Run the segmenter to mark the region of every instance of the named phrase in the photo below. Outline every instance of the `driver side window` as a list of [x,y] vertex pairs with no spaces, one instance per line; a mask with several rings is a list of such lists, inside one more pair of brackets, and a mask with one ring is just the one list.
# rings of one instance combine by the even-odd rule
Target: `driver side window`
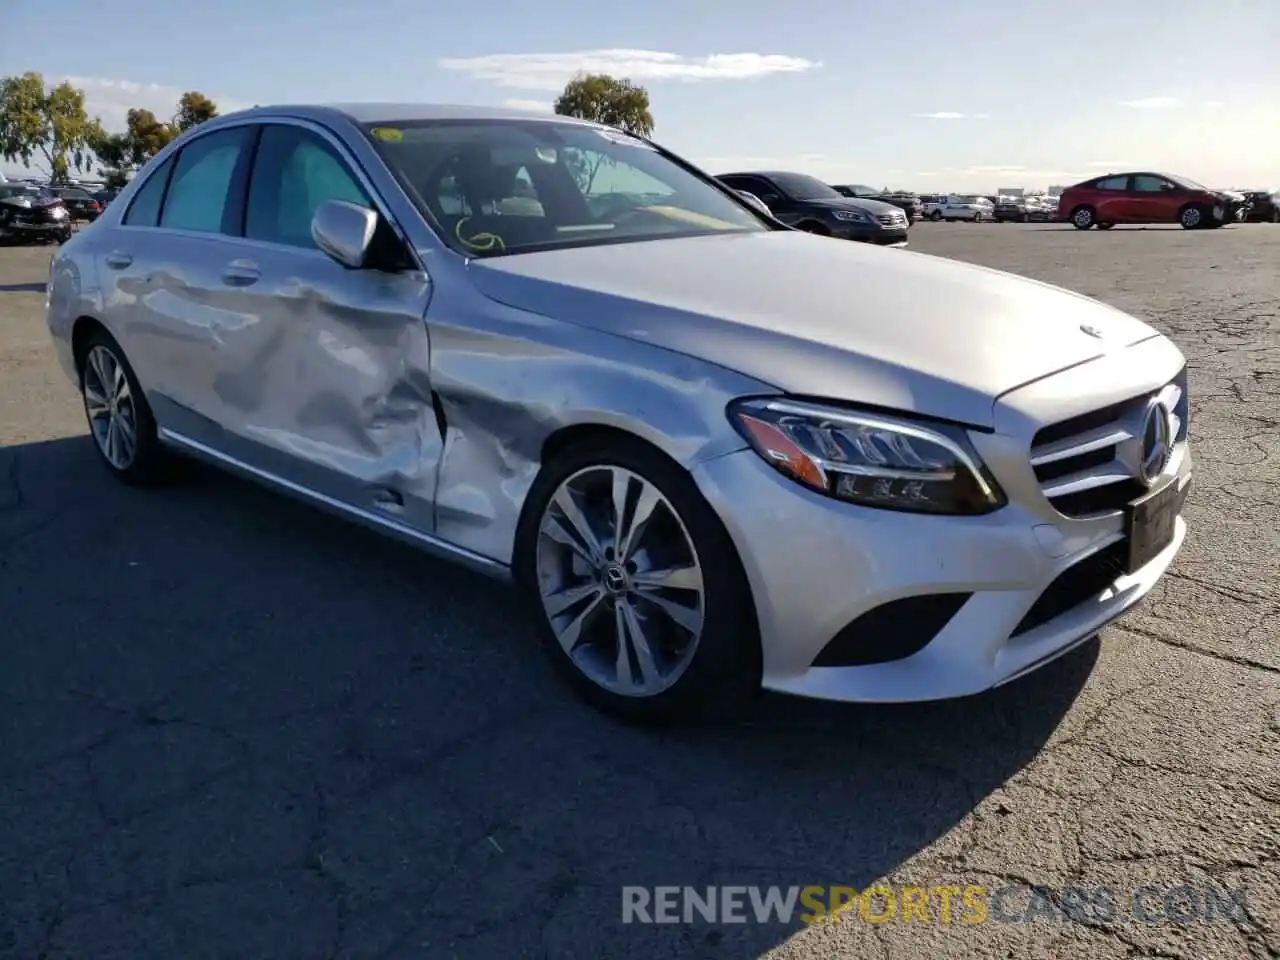
[[1139,175],[1134,177],[1133,186],[1133,190],[1137,192],[1148,193],[1158,193],[1167,191],[1172,189],[1172,184],[1160,177],[1149,175]]

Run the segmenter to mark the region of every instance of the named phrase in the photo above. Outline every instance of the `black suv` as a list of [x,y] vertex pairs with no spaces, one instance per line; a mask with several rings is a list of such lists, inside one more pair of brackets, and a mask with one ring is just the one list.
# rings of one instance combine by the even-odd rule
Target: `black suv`
[[876,200],[846,198],[833,188],[811,176],[790,172],[739,172],[717,176],[719,181],[732,189],[754,195],[766,205],[776,219],[791,227],[817,234],[887,246],[906,246],[909,221],[907,214],[896,206]]

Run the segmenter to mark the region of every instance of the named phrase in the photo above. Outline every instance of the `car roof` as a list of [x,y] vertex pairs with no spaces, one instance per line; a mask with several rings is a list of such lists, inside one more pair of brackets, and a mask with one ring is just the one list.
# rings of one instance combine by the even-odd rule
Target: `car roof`
[[748,170],[746,171],[734,171],[716,175],[719,176],[758,176],[768,178],[784,176],[798,176],[812,177],[812,175],[802,173],[795,171],[773,170]]
[[501,107],[413,103],[371,102],[302,104],[265,105],[224,115],[218,119],[245,118],[257,115],[270,116],[289,116],[320,121],[341,117],[359,124],[446,120],[494,120],[555,121],[569,123],[587,123],[570,117]]

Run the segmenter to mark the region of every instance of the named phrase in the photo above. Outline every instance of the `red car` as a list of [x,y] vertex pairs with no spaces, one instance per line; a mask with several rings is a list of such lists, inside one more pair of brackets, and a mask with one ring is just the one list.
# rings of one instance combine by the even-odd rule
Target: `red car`
[[1186,229],[1217,228],[1225,222],[1229,197],[1182,177],[1145,172],[1110,174],[1083,182],[1067,189],[1060,199],[1058,219],[1084,231],[1096,225],[1100,229],[1108,229],[1117,224],[1177,223]]

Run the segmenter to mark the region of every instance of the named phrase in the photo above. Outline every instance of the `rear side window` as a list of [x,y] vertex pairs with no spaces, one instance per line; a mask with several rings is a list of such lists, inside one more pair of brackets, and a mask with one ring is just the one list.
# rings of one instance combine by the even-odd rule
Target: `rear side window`
[[157,226],[165,187],[173,167],[173,160],[171,157],[149,174],[147,178],[135,195],[123,219],[123,225],[151,227]]
[[372,203],[345,162],[330,145],[319,136],[303,128],[285,125],[269,125],[264,128],[260,139],[250,183],[245,222],[245,237],[303,248],[316,248],[311,232],[311,221],[319,206],[330,200],[342,200],[368,207]]
[[160,225],[167,228],[204,232],[221,232],[229,212],[238,219],[238,212],[229,201],[237,170],[252,132],[246,125],[201,136],[181,150],[165,200]]
[[1128,185],[1128,176],[1119,176],[1101,179],[1094,184],[1094,189],[1113,191],[1123,191],[1127,189]]

